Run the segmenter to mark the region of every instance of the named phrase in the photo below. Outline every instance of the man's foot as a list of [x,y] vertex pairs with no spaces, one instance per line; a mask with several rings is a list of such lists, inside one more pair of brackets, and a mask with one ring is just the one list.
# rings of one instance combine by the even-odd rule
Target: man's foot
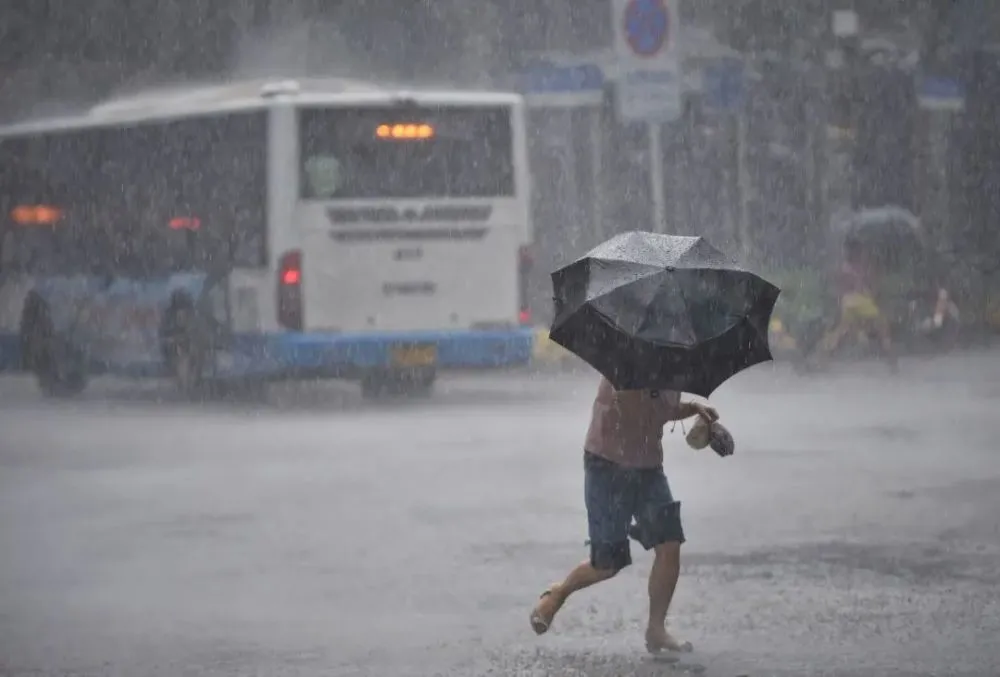
[[813,353],[804,357],[800,363],[800,367],[804,373],[814,373],[822,371],[829,366],[829,360],[827,356],[817,353]]
[[536,634],[541,635],[547,632],[551,625],[557,612],[558,612],[564,602],[564,597],[560,594],[558,585],[554,585],[542,593],[538,602],[530,615],[530,621],[532,628]]
[[664,628],[648,628],[645,637],[647,651],[653,654],[659,653],[664,651],[683,652],[689,652],[693,651],[693,645],[689,642],[679,640],[672,635]]

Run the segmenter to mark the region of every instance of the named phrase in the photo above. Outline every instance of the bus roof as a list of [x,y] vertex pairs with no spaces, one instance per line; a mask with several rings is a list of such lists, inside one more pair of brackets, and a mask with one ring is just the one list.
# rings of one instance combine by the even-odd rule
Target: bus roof
[[513,92],[435,88],[410,88],[342,78],[306,78],[283,80],[252,80],[148,89],[112,98],[79,115],[41,119],[0,126],[0,137],[16,136],[90,128],[128,125],[152,121],[255,110],[278,106],[327,106],[392,104],[408,101],[429,105],[467,104],[478,105],[515,105],[522,101],[522,96]]

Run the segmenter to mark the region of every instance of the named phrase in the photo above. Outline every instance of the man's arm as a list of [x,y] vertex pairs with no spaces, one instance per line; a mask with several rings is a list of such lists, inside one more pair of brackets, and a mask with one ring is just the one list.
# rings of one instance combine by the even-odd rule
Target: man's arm
[[719,419],[718,412],[711,406],[703,403],[691,401],[683,401],[678,403],[673,412],[668,419],[670,421],[681,421],[696,416],[700,416],[708,422],[713,422]]
[[621,409],[631,409],[644,406],[649,407],[651,399],[655,408],[659,409],[660,420],[669,422],[684,420],[699,415],[711,422],[718,420],[719,416],[714,408],[706,404],[691,401],[685,402],[681,401],[679,392],[673,391],[660,391],[659,396],[652,400],[650,396],[650,391],[640,390],[615,390],[606,380],[601,383],[601,388],[606,388],[612,395],[615,407]]

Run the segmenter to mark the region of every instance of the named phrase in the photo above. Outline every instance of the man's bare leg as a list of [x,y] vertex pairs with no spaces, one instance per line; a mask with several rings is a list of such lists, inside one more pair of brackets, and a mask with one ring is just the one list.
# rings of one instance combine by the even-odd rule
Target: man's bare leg
[[679,576],[680,564],[680,543],[671,542],[659,545],[654,548],[655,556],[648,582],[649,605],[649,616],[645,639],[647,648],[652,653],[666,650],[671,651],[691,651],[693,647],[690,643],[679,640],[670,634],[666,628],[666,619]]
[[823,366],[838,348],[851,330],[851,324],[847,318],[841,316],[834,327],[826,331],[805,357],[806,364],[813,368]]
[[880,316],[876,322],[876,329],[880,342],[880,346],[883,357],[886,361],[894,372],[898,367],[898,363],[891,336],[891,330],[888,321],[884,318]]
[[588,559],[574,568],[567,576],[563,582],[552,586],[542,597],[531,614],[531,624],[537,634],[543,634],[549,629],[556,614],[571,594],[578,591],[614,577],[618,571],[612,570],[602,570],[594,568]]
[[853,330],[853,324],[845,319],[841,319],[835,327],[824,335],[818,345],[817,355],[822,358],[827,358],[837,350],[844,339]]

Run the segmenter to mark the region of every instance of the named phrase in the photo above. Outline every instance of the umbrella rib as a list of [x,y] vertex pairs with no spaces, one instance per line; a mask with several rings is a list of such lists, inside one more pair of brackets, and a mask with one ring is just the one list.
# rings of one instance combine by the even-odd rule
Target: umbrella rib
[[[650,340],[651,344],[665,347],[683,349],[687,349],[691,347],[679,342],[655,340]],[[683,294],[680,290],[680,286],[678,286],[678,292],[680,295],[686,311],[688,310],[687,301]],[[654,300],[659,297],[658,293],[654,298]]]
[[592,304],[588,304],[589,309],[596,315],[597,315],[606,326],[607,328],[618,331],[618,328],[614,321],[606,314]]
[[[676,286],[677,290],[685,309],[685,314],[689,319],[691,310],[687,297],[684,292],[683,285],[678,283]],[[692,337],[697,344],[699,338],[695,335],[694,328],[694,324],[691,325]]]
[[[628,284],[634,283],[652,276],[657,275],[663,272],[663,269],[656,267],[643,265],[641,273],[628,281]],[[606,290],[601,294],[595,295],[592,300],[595,300],[600,297],[612,292],[621,286],[619,283],[614,286]]]

